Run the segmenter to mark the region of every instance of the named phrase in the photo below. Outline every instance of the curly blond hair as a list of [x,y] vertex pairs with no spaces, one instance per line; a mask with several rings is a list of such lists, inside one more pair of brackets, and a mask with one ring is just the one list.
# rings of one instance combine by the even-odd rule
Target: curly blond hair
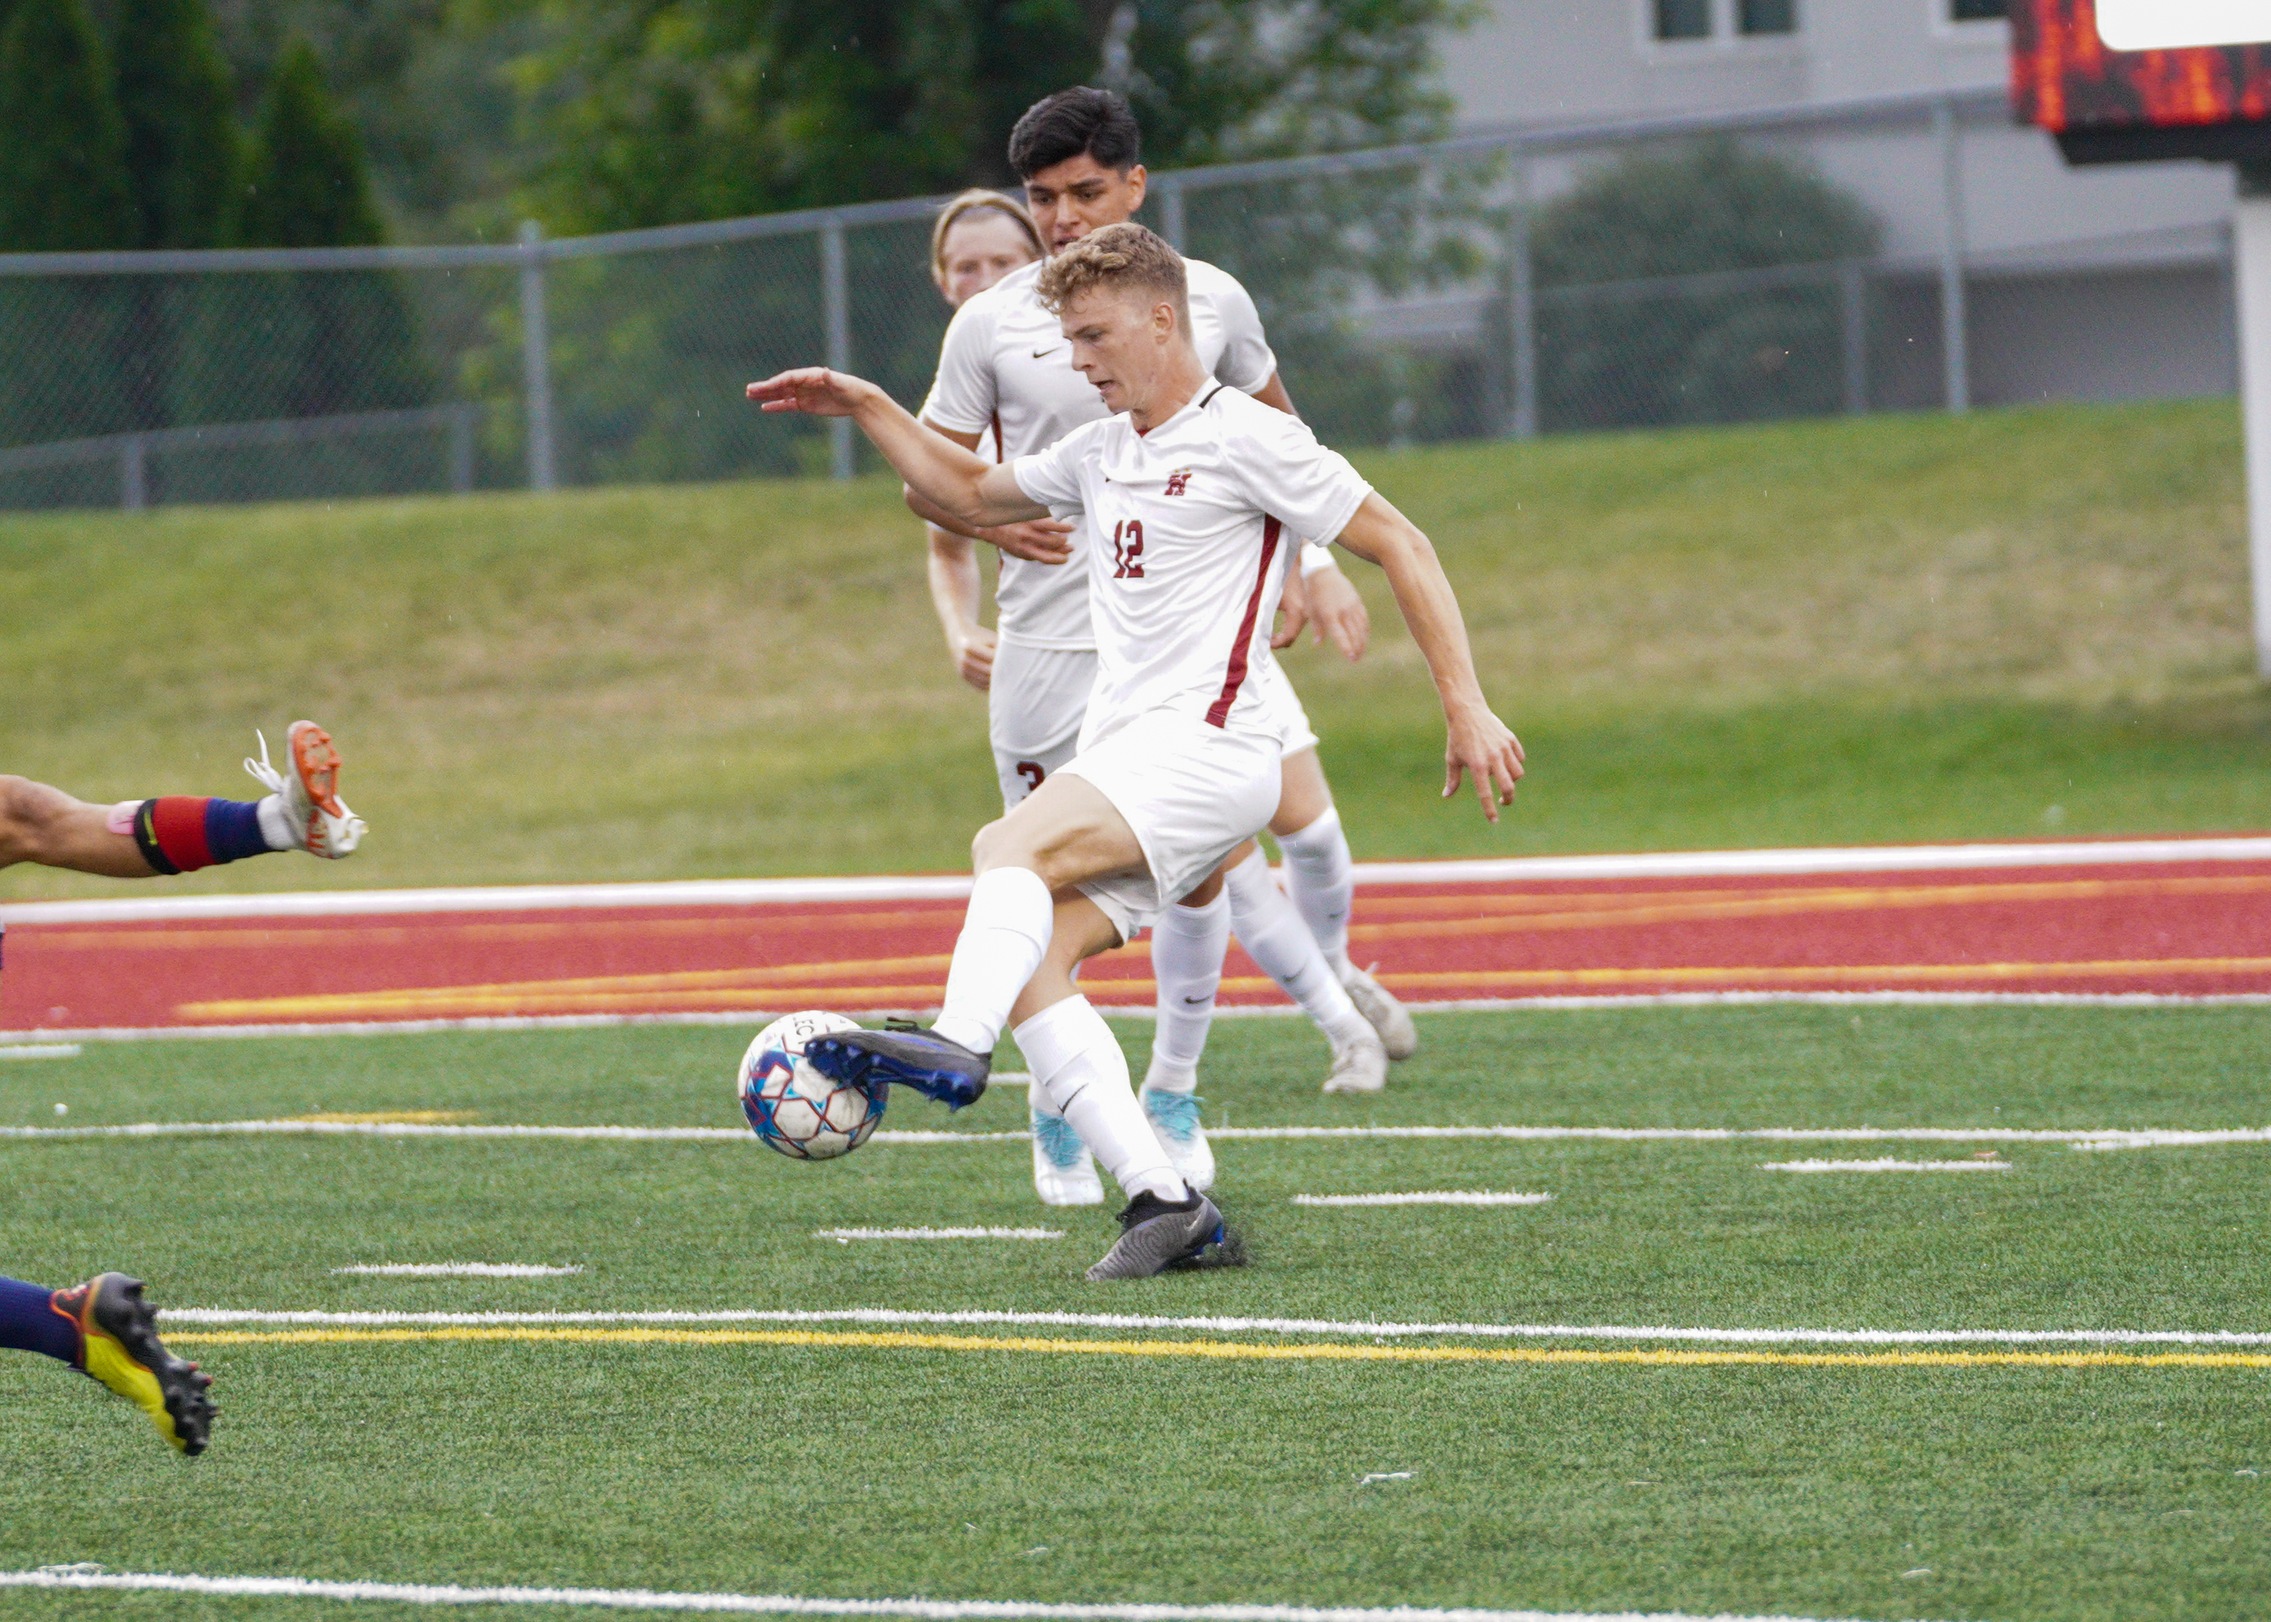
[[1131,288],[1169,298],[1187,323],[1187,279],[1183,260],[1172,246],[1142,225],[1129,222],[1099,228],[1058,252],[1043,268],[1037,282],[1037,297],[1048,310],[1060,314],[1065,305],[1095,287]]

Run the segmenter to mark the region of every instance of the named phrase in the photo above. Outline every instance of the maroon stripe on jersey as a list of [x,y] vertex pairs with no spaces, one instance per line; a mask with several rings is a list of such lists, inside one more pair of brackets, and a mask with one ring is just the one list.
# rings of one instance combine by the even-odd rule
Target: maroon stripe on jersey
[[1006,462],[1004,437],[999,414],[997,410],[992,415],[990,424],[995,438],[997,464]]
[[1256,581],[1250,596],[1227,667],[1224,686],[1205,716],[1206,723],[1222,729],[1249,671],[1249,651],[1269,573],[1279,541],[1281,526],[1277,518],[1265,516],[1262,548]]

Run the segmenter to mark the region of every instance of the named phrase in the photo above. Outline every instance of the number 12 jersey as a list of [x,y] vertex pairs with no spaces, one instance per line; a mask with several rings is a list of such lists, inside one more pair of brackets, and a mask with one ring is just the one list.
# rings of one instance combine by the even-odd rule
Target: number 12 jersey
[[1303,536],[1327,542],[1340,534],[1372,489],[1343,456],[1323,446],[1302,421],[1210,379],[1179,412],[1141,433],[1124,414],[1082,425],[1045,450],[1016,459],[1011,468],[1021,490],[1037,504],[1085,508],[1092,542],[1086,558],[1099,669],[1080,743],[1084,749],[1149,710],[1172,710],[1232,732],[1276,736],[1281,727],[1265,691],[1275,677],[1269,638],[1281,592],[1288,550]]

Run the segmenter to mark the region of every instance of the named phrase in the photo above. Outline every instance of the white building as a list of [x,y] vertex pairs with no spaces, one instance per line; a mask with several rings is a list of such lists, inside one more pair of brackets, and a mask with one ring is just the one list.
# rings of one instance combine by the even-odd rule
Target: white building
[[1599,125],[1677,115],[1836,106],[1939,92],[1962,93],[1954,186],[1929,122],[1834,125],[1779,138],[1867,201],[1884,222],[1894,318],[1912,327],[1899,376],[1882,377],[1873,393],[1879,404],[1926,405],[1941,395],[1937,284],[1930,270],[1950,246],[1948,199],[1956,199],[1954,241],[1964,267],[1971,399],[1986,404],[2045,398],[2117,398],[2229,392],[2234,374],[2228,235],[2234,192],[2229,166],[2183,163],[2068,169],[2045,134],[2016,126],[1998,98],[2010,75],[2004,0],[1491,0],[1488,15],[1443,47],[1444,72],[1465,130]]

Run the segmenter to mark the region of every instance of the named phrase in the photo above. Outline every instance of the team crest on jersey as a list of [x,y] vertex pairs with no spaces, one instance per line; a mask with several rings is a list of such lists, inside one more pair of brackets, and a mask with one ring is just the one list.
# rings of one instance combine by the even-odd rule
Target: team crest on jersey
[[1189,469],[1171,471],[1167,479],[1164,491],[1165,496],[1180,496],[1186,493],[1189,481],[1193,474]]

